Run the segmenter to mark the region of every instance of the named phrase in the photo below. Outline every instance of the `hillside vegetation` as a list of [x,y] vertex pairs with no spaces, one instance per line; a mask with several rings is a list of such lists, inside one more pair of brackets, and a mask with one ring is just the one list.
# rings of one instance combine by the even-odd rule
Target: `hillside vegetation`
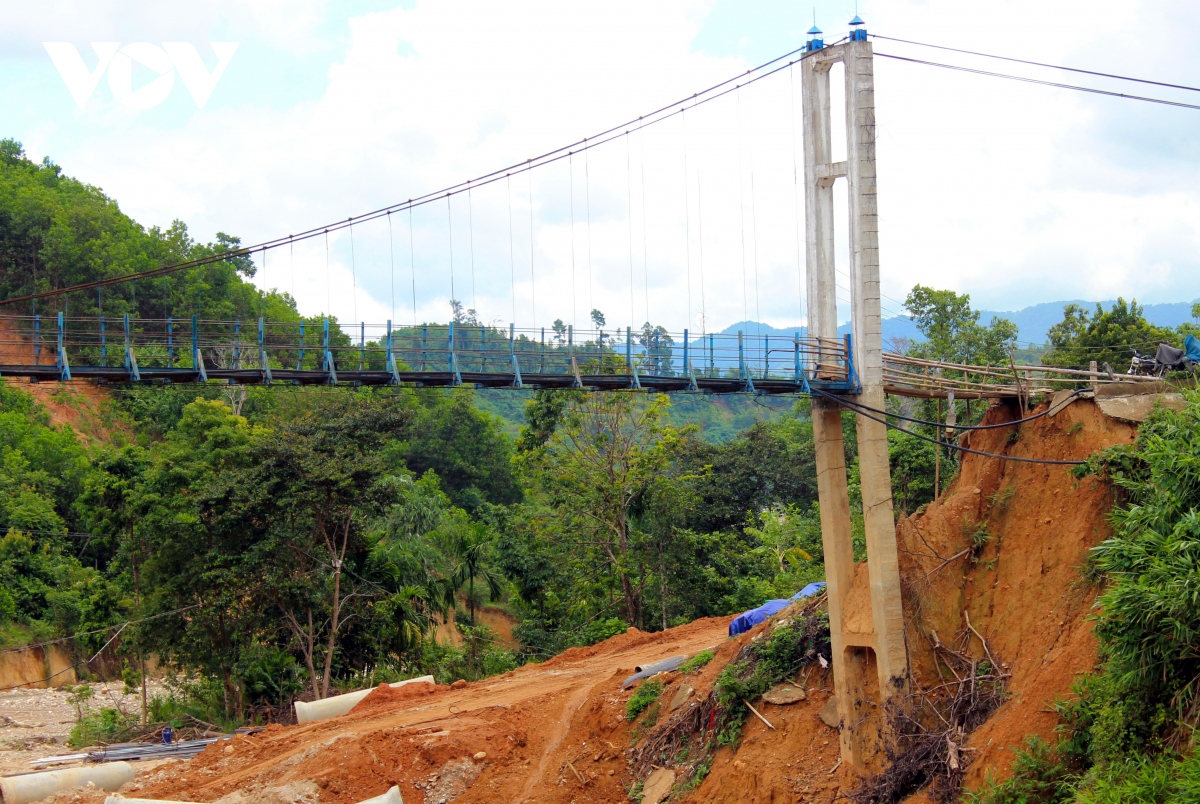
[[[16,383],[0,383],[0,636],[9,645],[66,636],[80,664],[112,638],[128,684],[140,685],[139,663],[150,654],[191,681],[145,715],[165,722],[187,714],[224,725],[286,718],[290,702],[429,671],[441,682],[480,678],[638,628],[647,632],[740,611],[824,577],[809,400],[719,402],[631,393],[531,392],[519,397],[461,389],[261,387],[111,388],[110,438],[81,438]],[[1200,709],[1196,572],[1199,402],[1191,396],[1185,412],[1156,414],[1131,447],[1102,453],[1089,469],[1120,485],[1124,495],[1113,515],[1115,536],[1100,549],[1086,579],[1106,583],[1098,629],[1106,663],[1063,708],[1065,742],[1031,744],[1013,779],[982,794],[999,801],[1096,801],[1105,787],[1161,777],[1164,791],[1195,774],[1190,745]],[[224,233],[208,244],[195,243],[181,221],[164,230],[139,227],[99,190],[70,178],[49,161],[34,165],[7,139],[0,143],[0,294],[13,296],[235,250],[240,240]],[[253,286],[253,262],[233,257],[165,277],[55,298],[36,311],[105,316],[301,319],[293,298]],[[966,295],[917,285],[905,302],[924,339],[908,348],[920,357],[998,365],[1008,361],[1018,332],[1003,318],[983,323]],[[956,450],[936,443],[944,402],[891,400],[892,411],[917,420],[888,433],[896,513],[913,515],[941,495],[959,468]],[[1067,310],[1046,360],[1076,367],[1098,357],[1114,362],[1147,339],[1183,336],[1148,326],[1135,303],[1119,302],[1107,311]],[[647,322],[639,337],[647,367],[663,373],[680,369],[666,330]],[[484,603],[501,606],[517,619],[515,651],[502,647],[474,614]],[[482,342],[502,342],[455,301],[450,316]],[[567,360],[562,330],[546,345],[521,342],[552,366]],[[845,426],[851,497],[858,504],[856,431],[848,415]],[[459,647],[437,643],[431,636],[453,610],[464,639]],[[958,422],[979,422],[987,406],[958,401]],[[129,725],[110,714],[97,735],[114,737]],[[852,530],[861,551],[861,510],[853,509]],[[334,321],[335,341],[350,342]]]

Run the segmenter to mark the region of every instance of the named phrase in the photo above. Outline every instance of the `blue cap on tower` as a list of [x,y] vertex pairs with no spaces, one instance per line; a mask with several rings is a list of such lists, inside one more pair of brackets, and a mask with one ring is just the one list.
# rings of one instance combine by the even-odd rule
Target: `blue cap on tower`
[[822,49],[824,47],[823,36],[823,32],[814,24],[807,33],[808,39],[806,46],[806,50],[811,51]]
[[849,33],[849,41],[867,41],[867,31],[865,27],[865,23],[859,16],[855,15],[849,23],[851,29]]

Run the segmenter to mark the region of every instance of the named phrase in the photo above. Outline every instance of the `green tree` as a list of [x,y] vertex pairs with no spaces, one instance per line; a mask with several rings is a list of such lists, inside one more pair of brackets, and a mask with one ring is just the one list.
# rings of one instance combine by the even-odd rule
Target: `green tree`
[[896,509],[903,514],[911,514],[934,499],[935,457],[938,446],[915,436],[910,432],[890,428],[888,432],[888,447],[892,481],[893,499]]
[[418,474],[433,470],[453,503],[473,512],[483,503],[509,504],[520,500],[521,490],[513,475],[510,460],[512,450],[511,443],[494,418],[474,407],[471,392],[459,392],[448,395],[430,394],[422,397],[422,405],[407,432],[407,449],[403,457],[408,468]]
[[779,424],[756,423],[725,444],[713,444],[695,437],[687,438],[679,458],[680,471],[692,476],[689,482],[697,497],[695,504],[688,513],[685,526],[701,532],[738,528],[751,523],[757,512],[778,504],[806,505],[817,499],[811,423],[803,411],[804,418]]
[[644,576],[637,571],[636,556],[638,538],[631,515],[634,505],[677,454],[681,438],[666,423],[669,401],[665,395],[650,398],[628,393],[599,393],[576,396],[564,414],[563,419],[546,446],[521,458],[529,479],[555,526],[547,534],[567,547],[584,551],[584,561],[594,561],[616,580],[627,623],[642,622]]
[[230,533],[240,533],[252,543],[261,545],[261,560],[268,561],[272,555],[289,557],[269,568],[267,592],[285,619],[300,650],[316,698],[328,696],[338,642],[356,607],[368,593],[360,573],[349,571],[350,560],[367,551],[366,533],[396,499],[396,485],[388,476],[384,445],[401,437],[411,412],[367,398],[335,397],[308,414],[279,427],[270,438],[260,440],[245,470],[228,474],[221,508],[212,512],[213,519]]
[[227,406],[217,401],[198,400],[185,407],[179,425],[151,450],[150,465],[145,471],[134,498],[135,528],[147,549],[143,575],[147,589],[145,612],[161,616],[146,624],[145,643],[163,660],[182,668],[195,669],[221,683],[226,714],[242,716],[246,693],[236,671],[248,656],[268,614],[262,607],[262,583],[269,564],[278,560],[247,540],[245,532],[227,527],[220,517],[228,505],[228,478],[250,466],[254,448],[269,432],[233,415]]
[[1048,335],[1052,349],[1043,359],[1049,365],[1086,370],[1094,359],[1100,365],[1109,364],[1115,372],[1123,373],[1128,368],[1132,349],[1153,353],[1159,341],[1174,341],[1172,330],[1151,325],[1143,316],[1143,308],[1134,301],[1128,303],[1120,297],[1107,311],[1098,303],[1094,313],[1090,313],[1080,305],[1072,303],[1064,306],[1064,319],[1050,328]]
[[475,592],[475,581],[480,578],[486,586],[491,599],[495,600],[501,595],[503,587],[503,576],[492,567],[489,555],[492,538],[485,523],[468,521],[464,518],[457,522],[451,537],[451,554],[454,562],[452,578],[455,587],[461,587],[464,583],[468,586],[467,603],[471,621],[475,623],[477,599]]
[[817,539],[813,539],[812,520],[806,518],[803,512],[795,506],[776,506],[760,511],[758,527],[747,527],[742,529],[749,535],[758,539],[762,551],[769,555],[776,573],[781,574],[787,571],[789,565],[796,567],[799,560],[811,562],[814,556],[804,547],[815,548],[819,556],[820,532],[816,531]]
[[970,295],[916,285],[906,297],[905,306],[925,340],[914,344],[908,352],[915,357],[971,365],[998,365],[1008,362],[1008,354],[1015,342],[1018,331],[1016,325],[1006,319],[995,317],[985,326],[979,323],[981,312],[970,309]]

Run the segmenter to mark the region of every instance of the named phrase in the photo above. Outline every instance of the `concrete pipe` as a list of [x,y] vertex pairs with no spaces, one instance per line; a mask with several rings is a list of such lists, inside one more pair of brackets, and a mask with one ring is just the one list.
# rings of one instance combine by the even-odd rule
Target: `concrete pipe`
[[[359,702],[369,695],[373,688],[369,688],[310,702],[295,702],[295,711],[298,724],[302,724],[346,714]],[[399,687],[412,683],[435,683],[432,674],[390,684],[391,687]]]
[[398,786],[393,786],[384,794],[364,800],[358,804],[404,804],[403,799],[399,790]]
[[32,804],[61,791],[77,787],[83,787],[91,783],[101,790],[113,792],[134,778],[133,766],[126,762],[114,762],[0,778],[0,800],[5,804]]
[[[188,802],[170,800],[135,798],[128,798],[118,795],[111,795],[105,799],[105,804],[191,804]],[[384,794],[363,801],[358,804],[404,804],[403,800],[398,787],[394,786]]]

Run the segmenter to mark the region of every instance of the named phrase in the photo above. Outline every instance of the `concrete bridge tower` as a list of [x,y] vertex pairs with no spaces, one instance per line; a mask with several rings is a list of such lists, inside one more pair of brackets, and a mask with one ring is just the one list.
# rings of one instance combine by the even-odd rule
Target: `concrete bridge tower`
[[[909,678],[885,425],[857,414],[857,432],[867,556],[865,572],[855,568],[852,551],[850,508],[840,406],[830,400],[814,395],[812,405],[822,531],[827,576],[833,664],[843,761],[860,769],[872,764],[885,740],[885,706],[906,691]],[[882,353],[872,47],[861,19],[854,17],[848,42],[826,47],[817,26],[810,30],[802,70],[806,258],[809,337],[837,339],[836,280],[834,254],[833,185],[839,179],[846,181],[849,201],[849,260],[853,361],[861,383],[860,404],[882,410],[885,406]],[[846,161],[833,163],[830,99],[831,66],[840,62],[845,68]],[[847,612],[847,603],[853,599],[858,610],[869,600],[870,612]]]

